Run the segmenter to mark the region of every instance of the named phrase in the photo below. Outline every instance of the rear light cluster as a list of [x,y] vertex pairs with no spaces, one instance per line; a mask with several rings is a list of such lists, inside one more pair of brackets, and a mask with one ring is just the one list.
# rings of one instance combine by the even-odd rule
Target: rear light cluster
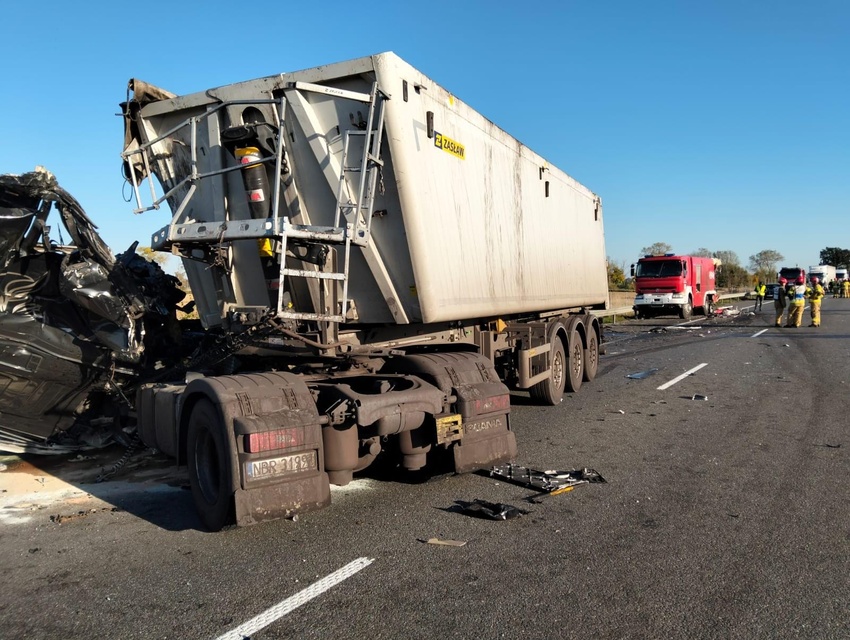
[[303,428],[286,428],[265,432],[248,434],[244,436],[244,448],[246,453],[256,453],[302,446],[304,442]]

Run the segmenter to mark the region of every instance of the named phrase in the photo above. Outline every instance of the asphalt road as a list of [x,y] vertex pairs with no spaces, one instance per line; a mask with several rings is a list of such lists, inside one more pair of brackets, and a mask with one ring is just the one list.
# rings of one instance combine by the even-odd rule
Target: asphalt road
[[[93,484],[93,476],[122,452],[100,452],[96,460],[23,463],[0,474],[5,509],[0,510],[0,561],[3,565],[0,634],[12,638],[220,638],[235,630],[253,638],[479,638],[850,638],[850,519],[847,400],[850,378],[850,300],[825,299],[822,328],[775,329],[769,302],[762,314],[695,319],[685,326],[673,319],[628,321],[606,327],[608,342],[597,379],[555,407],[536,407],[522,394],[515,394],[511,421],[519,443],[519,464],[536,469],[593,469],[607,480],[551,496],[482,475],[440,476],[420,485],[365,478],[333,491],[332,506],[298,518],[212,534],[201,530],[182,474],[148,451],[137,455],[109,483]],[[526,512],[505,522],[473,518],[457,506],[478,499],[511,505]],[[463,547],[428,544],[430,538],[463,542]]]

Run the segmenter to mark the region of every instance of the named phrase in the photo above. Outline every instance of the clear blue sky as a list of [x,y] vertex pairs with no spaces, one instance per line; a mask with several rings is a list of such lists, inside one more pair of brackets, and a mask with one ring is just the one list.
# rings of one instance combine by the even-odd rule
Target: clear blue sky
[[0,30],[3,69],[0,98],[0,173],[23,173],[43,164],[80,201],[114,251],[122,251],[135,239],[148,246],[151,233],[169,221],[164,211],[134,216],[120,172],[122,121],[117,115],[129,79],[134,76],[179,94],[386,51],[393,51],[603,198],[608,257],[627,268],[645,246],[664,241],[683,254],[700,248],[734,251],[745,268],[751,255],[768,248],[781,252],[785,265],[814,266],[824,246],[850,248],[850,3],[846,0],[575,0],[516,2],[466,0],[417,2],[281,2],[149,1],[138,4],[96,0],[84,3],[49,1],[5,5]]

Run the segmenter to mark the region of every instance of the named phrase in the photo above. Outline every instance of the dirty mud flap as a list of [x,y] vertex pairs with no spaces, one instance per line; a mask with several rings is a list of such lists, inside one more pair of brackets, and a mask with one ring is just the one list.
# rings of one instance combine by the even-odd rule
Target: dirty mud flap
[[509,427],[509,413],[504,413],[474,416],[463,422],[463,438],[453,446],[455,472],[460,473],[465,473],[473,471],[492,465],[515,460],[517,453],[516,437]]
[[327,474],[323,472],[312,476],[277,483],[258,488],[238,489],[235,494],[235,511],[237,526],[245,526],[255,524],[263,521],[284,518],[290,518],[297,514],[319,509],[329,505],[331,500],[329,484]]
[[455,469],[456,473],[464,473],[515,459],[517,452],[516,438],[510,428],[509,416],[510,406],[509,392],[506,386],[500,382],[480,382],[456,386],[454,390],[457,399],[457,406],[462,418],[462,429],[463,437],[453,447]]

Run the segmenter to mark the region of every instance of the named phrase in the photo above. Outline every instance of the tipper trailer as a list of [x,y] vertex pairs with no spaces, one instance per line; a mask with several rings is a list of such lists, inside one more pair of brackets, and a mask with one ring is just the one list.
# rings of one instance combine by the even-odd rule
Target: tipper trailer
[[183,336],[198,345],[177,366],[157,367],[121,391],[126,398],[133,390],[137,430],[143,442],[187,464],[193,496],[202,522],[213,531],[233,522],[243,525],[322,507],[330,502],[329,484],[343,485],[376,460],[415,471],[445,469],[466,472],[514,459],[518,450],[510,422],[510,389],[527,389],[533,397],[552,405],[596,375],[602,337],[600,322],[590,311],[607,308],[607,276],[601,201],[595,194],[549,163],[391,52],[178,96],[134,79],[125,104],[124,169],[136,195],[137,213],[169,206],[172,219],[152,237],[152,248],[181,256],[202,327]]

